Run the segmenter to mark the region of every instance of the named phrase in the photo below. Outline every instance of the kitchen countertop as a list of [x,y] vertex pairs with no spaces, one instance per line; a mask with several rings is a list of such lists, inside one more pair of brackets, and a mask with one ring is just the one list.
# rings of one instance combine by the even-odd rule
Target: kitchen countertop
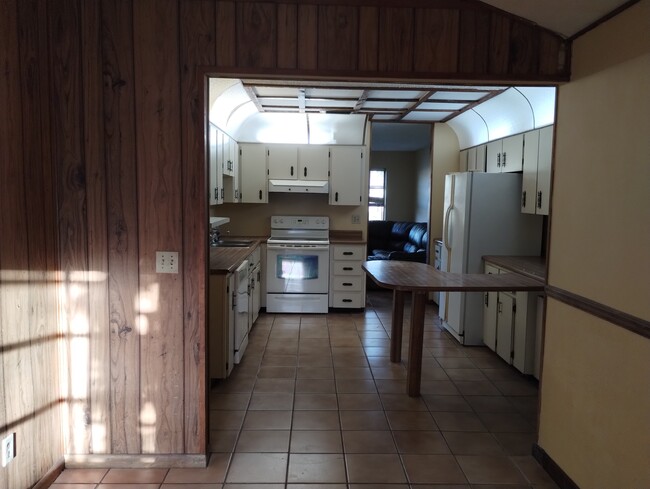
[[329,234],[330,244],[361,244],[365,246],[366,242],[363,238],[363,233],[360,231],[344,231],[330,230]]
[[490,263],[513,272],[521,274],[538,280],[545,281],[546,275],[546,265],[544,257],[536,256],[517,256],[495,255],[486,255],[482,257],[486,263]]
[[209,247],[209,274],[226,274],[234,272],[241,263],[257,248],[262,244],[263,240],[260,238],[245,237],[236,239],[249,239],[253,241],[253,245],[246,247]]

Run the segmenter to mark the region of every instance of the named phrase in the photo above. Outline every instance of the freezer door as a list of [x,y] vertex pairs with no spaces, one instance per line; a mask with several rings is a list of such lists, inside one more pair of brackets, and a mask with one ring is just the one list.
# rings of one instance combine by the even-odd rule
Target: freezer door
[[[466,272],[466,247],[468,232],[466,227],[471,195],[470,188],[473,173],[454,173],[446,176],[445,187],[445,209],[443,225],[442,269],[449,272],[462,273]],[[461,340],[463,333],[463,320],[464,294],[455,292],[451,293],[442,292],[440,299],[440,315],[446,326],[457,339]]]

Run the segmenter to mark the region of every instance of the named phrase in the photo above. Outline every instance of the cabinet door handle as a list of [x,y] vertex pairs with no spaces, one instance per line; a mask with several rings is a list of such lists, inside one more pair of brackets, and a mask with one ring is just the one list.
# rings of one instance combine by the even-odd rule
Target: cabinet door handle
[[500,167],[501,165],[501,153],[498,153],[497,156],[497,167]]
[[294,174],[294,168],[292,165],[290,168],[290,175],[293,176]]
[[346,251],[342,253],[345,256],[352,256],[353,254],[354,253],[350,251]]
[[342,283],[343,286],[353,286],[353,284],[351,283]]
[[262,200],[263,198],[263,191],[261,190],[259,190],[259,200]]
[[218,187],[215,187],[214,192],[214,199],[217,200],[218,198]]
[[505,167],[506,165],[506,152],[504,152],[503,155],[503,161],[502,166]]
[[335,201],[338,202],[338,194],[339,196],[338,192],[335,192]]
[[498,302],[498,306],[497,304],[498,309],[498,313],[502,313],[502,304],[503,306],[502,302]]
[[526,192],[525,189],[522,193],[522,200],[521,207],[524,208],[526,207]]
[[538,191],[537,200],[537,206],[540,210],[541,209],[542,203],[542,191]]
[[349,303],[353,302],[352,301],[351,299],[343,299],[342,302]]
[[343,270],[346,271],[352,271],[353,269],[353,267],[343,267]]
[[221,191],[221,197],[223,200],[224,196],[224,189],[222,186]]
[[486,307],[489,307],[489,293],[486,292],[484,295],[484,303]]
[[304,170],[304,177],[307,177],[307,167],[305,167]]

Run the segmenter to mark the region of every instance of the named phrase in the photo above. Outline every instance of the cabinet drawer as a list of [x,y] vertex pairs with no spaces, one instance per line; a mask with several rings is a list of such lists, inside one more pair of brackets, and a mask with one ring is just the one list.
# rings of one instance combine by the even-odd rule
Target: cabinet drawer
[[333,262],[333,271],[334,275],[364,275],[364,272],[359,262],[346,262],[348,261],[340,262]]
[[353,246],[337,245],[332,249],[334,250],[333,255],[334,260],[352,260],[363,261],[366,259],[364,246]]
[[363,292],[334,292],[332,299],[332,307],[341,308],[361,308],[365,306],[363,299]]
[[331,286],[332,290],[337,291],[359,291],[363,290],[364,285],[364,277],[360,276],[347,276],[343,277],[339,276],[335,276],[331,278]]

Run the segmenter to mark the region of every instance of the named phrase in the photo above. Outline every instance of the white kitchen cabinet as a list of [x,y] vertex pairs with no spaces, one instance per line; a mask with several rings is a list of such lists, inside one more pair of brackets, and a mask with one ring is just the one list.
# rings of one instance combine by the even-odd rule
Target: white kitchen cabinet
[[249,332],[251,331],[253,326],[259,315],[261,296],[261,248],[258,247],[248,256],[249,270],[248,278],[249,282],[249,301],[248,308],[249,316],[248,320],[249,326]]
[[486,159],[486,155],[487,145],[483,144],[476,147],[476,152],[474,161],[474,165],[471,171],[485,172]]
[[459,156],[459,170],[460,172],[464,172],[469,171],[469,149],[464,150],[460,151]]
[[550,198],[552,152],[553,144],[553,126],[548,126],[537,130],[531,131],[525,134],[521,207],[522,213],[548,215]]
[[268,203],[267,164],[267,155],[266,146],[259,144],[245,144],[243,143],[239,145],[239,157],[238,162],[240,173],[240,203]]
[[[483,325],[484,343],[503,358],[507,363],[512,365],[524,374],[534,374],[538,367],[536,355],[537,343],[537,310],[538,293],[520,291],[516,292],[484,292],[484,308]],[[485,267],[485,273],[499,274],[511,272],[486,262]]]
[[466,149],[460,152],[460,171],[484,172],[485,170],[486,151],[487,145],[481,145]]
[[363,186],[362,174],[364,167],[364,157],[365,151],[363,146],[330,146],[330,182],[329,201],[330,205],[343,205],[358,206],[362,204]]
[[298,178],[298,149],[297,145],[279,144],[270,144],[266,146],[268,162],[268,178],[285,180]]
[[215,125],[211,124],[209,126],[208,150],[209,188],[209,205],[217,205],[223,203],[223,169],[221,165],[222,159],[221,133]]
[[306,180],[328,180],[329,176],[329,155],[330,151],[328,146],[316,145],[300,145],[298,148],[298,178]]
[[228,377],[234,366],[234,327],[235,315],[233,297],[235,291],[234,274],[211,274],[209,278],[209,301],[208,312],[209,364],[210,378],[221,379]]
[[223,201],[226,203],[238,203],[240,200],[240,180],[238,158],[238,143],[224,133],[223,159],[224,175],[223,183],[224,189],[224,197]]
[[487,142],[486,157],[486,171],[490,173],[515,172],[522,171],[523,165],[523,155],[524,137],[522,133],[516,135],[493,141]]
[[234,176],[235,172],[236,153],[236,149],[237,143],[231,138],[227,134],[223,133],[223,174],[229,176]]
[[365,279],[366,275],[361,266],[366,257],[366,245],[334,244],[330,246],[330,275],[329,306],[336,308],[361,308],[365,307]]

